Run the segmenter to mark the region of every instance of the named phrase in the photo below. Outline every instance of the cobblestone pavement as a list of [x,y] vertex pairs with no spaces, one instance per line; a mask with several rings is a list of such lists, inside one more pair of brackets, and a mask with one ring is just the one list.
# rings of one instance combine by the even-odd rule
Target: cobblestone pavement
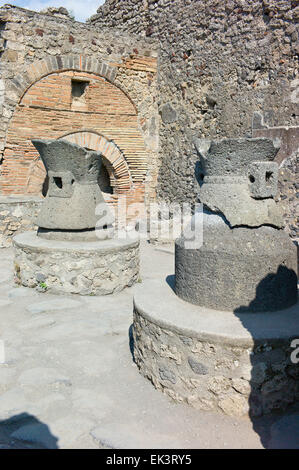
[[[102,297],[56,296],[15,285],[13,279],[13,253],[11,248],[0,250],[0,339],[4,341],[5,351],[5,362],[0,365],[0,448],[227,448],[263,448],[259,434],[255,432],[249,419],[241,419],[195,410],[184,405],[177,405],[158,391],[139,374],[130,351],[130,326],[132,322],[132,304],[133,294],[138,285],[115,295]],[[173,272],[173,248],[154,246],[143,243],[141,252],[142,258],[142,279],[165,277]],[[261,421],[260,428],[263,442],[271,442],[271,428],[275,431],[275,446],[279,441],[279,430],[282,429],[285,436],[288,420],[279,425],[281,417],[277,416]],[[291,425],[295,426],[293,413]]]

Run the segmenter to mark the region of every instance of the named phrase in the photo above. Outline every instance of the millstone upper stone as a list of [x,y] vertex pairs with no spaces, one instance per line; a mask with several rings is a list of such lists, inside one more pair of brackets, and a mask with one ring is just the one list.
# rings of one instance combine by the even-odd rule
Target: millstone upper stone
[[38,226],[43,229],[52,230],[79,231],[110,226],[114,220],[104,199],[98,183],[98,179],[102,162],[100,153],[88,150],[65,140],[39,140],[35,139],[31,141],[39,152],[48,174],[49,182],[48,192],[37,220]]
[[231,227],[240,226],[258,227],[264,225],[270,225],[280,228],[284,225],[281,210],[273,199],[277,192],[278,174],[278,164],[273,161],[280,147],[280,142],[264,138],[256,139],[226,139],[215,141],[196,139],[195,145],[200,157],[203,183],[199,194],[201,202],[209,209],[214,212],[223,214]]

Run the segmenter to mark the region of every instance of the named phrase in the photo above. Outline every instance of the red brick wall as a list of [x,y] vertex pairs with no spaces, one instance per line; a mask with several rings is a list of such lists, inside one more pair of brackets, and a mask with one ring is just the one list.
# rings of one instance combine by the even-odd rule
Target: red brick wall
[[[142,136],[138,128],[136,108],[125,94],[118,88],[99,76],[81,72],[68,71],[60,73],[54,73],[45,77],[30,87],[21,100],[15,111],[8,129],[0,185],[2,194],[16,194],[39,193],[44,177],[44,171],[39,171],[37,176],[40,180],[40,185],[31,185],[30,173],[38,155],[31,142],[31,138],[59,138],[68,133],[83,131],[87,130],[99,133],[116,144],[125,157],[133,184],[130,195],[135,186],[138,193],[143,193],[144,180],[146,175],[146,153]],[[74,78],[90,81],[82,97],[76,99],[72,98],[72,88],[71,83]]]

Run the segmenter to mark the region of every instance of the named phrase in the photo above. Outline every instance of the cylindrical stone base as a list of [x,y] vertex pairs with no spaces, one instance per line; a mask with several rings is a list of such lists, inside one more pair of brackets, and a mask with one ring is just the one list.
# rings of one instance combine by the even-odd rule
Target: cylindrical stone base
[[260,312],[282,310],[297,303],[297,248],[284,231],[266,226],[255,228],[242,227],[231,229],[221,216],[214,214],[203,213],[203,242],[201,247],[192,248],[192,244],[185,247],[185,237],[176,240],[175,249],[175,269],[176,273],[175,290],[179,297],[193,304],[207,307],[212,309],[242,312]]
[[37,236],[36,232],[27,232],[14,237],[13,242],[15,253],[15,259],[14,263],[16,282],[24,286],[33,288],[40,287],[47,292],[56,293],[65,293],[85,295],[105,295],[120,291],[126,287],[132,286],[139,278],[139,238],[115,239],[86,242],[57,241],[44,239]]
[[144,282],[137,290],[134,300],[134,322],[133,326],[134,346],[134,357],[142,375],[150,379],[155,387],[179,403],[185,403],[199,409],[223,412],[229,415],[240,416],[244,415],[259,416],[275,410],[282,410],[299,399],[299,370],[296,361],[298,357],[299,320],[298,305],[282,311],[259,314],[257,313],[241,314],[211,310],[190,304],[177,297],[170,286],[160,280]]

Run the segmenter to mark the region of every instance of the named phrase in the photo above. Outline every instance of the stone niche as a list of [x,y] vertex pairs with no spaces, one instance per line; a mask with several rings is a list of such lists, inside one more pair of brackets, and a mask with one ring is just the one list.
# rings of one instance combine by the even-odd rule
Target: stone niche
[[26,232],[15,236],[13,240],[15,251],[15,273],[17,282],[28,287],[38,287],[47,292],[71,293],[85,295],[104,295],[119,291],[137,281],[139,273],[139,239],[133,236],[114,239],[113,216],[103,197],[98,181],[102,162],[100,153],[91,151],[62,139],[63,140],[33,140],[33,144],[38,150],[47,171],[49,186],[47,194],[37,218],[38,232]]
[[225,139],[218,141],[196,140],[195,145],[200,157],[201,175],[200,199],[204,210],[195,214],[190,224],[176,241],[175,252],[175,276],[169,276],[166,283],[161,280],[144,282],[138,289],[134,299],[134,356],[141,373],[152,381],[155,387],[180,403],[186,403],[200,409],[220,411],[230,415],[241,415],[259,416],[287,406],[299,399],[298,366],[292,362],[293,340],[299,337],[299,312],[297,300],[297,248],[284,231],[280,209],[274,198],[277,190],[278,165],[274,161],[280,142],[263,138],[251,139]]

